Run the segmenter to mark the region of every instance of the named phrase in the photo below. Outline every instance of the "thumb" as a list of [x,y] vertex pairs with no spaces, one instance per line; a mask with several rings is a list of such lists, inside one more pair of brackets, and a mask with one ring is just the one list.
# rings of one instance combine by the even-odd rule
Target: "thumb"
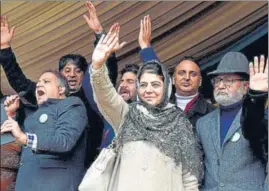
[[13,38],[15,31],[16,26],[15,28],[15,26],[10,29],[10,33]]
[[125,41],[120,44],[120,49],[124,47],[122,46],[124,46],[128,43]]
[[84,14],[83,16],[85,20],[88,24],[89,25],[90,24],[90,20],[88,16]]

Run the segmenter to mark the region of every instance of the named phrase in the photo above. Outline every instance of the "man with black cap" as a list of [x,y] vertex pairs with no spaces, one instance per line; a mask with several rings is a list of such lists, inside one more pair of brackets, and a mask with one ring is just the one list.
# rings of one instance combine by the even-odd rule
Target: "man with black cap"
[[[208,74],[211,78],[212,84],[214,87],[214,98],[220,105],[220,107],[212,112],[201,118],[197,122],[196,127],[197,135],[198,137],[204,152],[204,159],[205,171],[203,184],[201,190],[206,191],[216,191],[220,190],[229,191],[261,191],[263,188],[265,177],[265,167],[258,159],[254,157],[251,151],[249,143],[243,136],[240,121],[243,100],[248,91],[249,81],[249,67],[247,58],[242,53],[236,52],[228,52],[221,60],[216,70]],[[260,83],[253,78],[250,78],[251,83]]]

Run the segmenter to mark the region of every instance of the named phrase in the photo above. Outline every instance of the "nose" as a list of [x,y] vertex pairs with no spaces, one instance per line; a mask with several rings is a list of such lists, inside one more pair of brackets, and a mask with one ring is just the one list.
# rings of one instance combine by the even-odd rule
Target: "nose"
[[226,87],[222,79],[219,83],[218,88],[222,89]]
[[36,88],[38,88],[42,86],[42,82],[40,81],[38,81],[36,85]]
[[185,79],[189,80],[190,78],[190,74],[188,73],[185,74]]
[[76,74],[75,70],[71,70],[70,73],[70,77],[75,77],[76,75]]
[[146,93],[152,93],[152,87],[149,85],[148,85],[145,90]]

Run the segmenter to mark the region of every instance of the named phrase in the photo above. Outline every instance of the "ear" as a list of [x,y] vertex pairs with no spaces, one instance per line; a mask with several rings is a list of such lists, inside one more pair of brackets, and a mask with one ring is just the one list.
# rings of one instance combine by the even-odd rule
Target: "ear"
[[248,82],[244,82],[244,87],[245,93],[248,91],[249,87],[249,82],[247,81]]
[[175,78],[173,74],[172,79],[172,84],[175,85]]
[[59,86],[59,94],[61,95],[65,95],[65,87]]
[[202,77],[200,77],[199,86],[199,87],[202,86]]

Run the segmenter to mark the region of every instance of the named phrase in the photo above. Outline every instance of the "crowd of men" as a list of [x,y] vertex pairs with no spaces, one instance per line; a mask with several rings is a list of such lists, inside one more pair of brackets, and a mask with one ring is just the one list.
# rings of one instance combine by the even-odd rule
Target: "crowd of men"
[[[100,113],[93,98],[88,63],[83,56],[75,54],[69,54],[62,56],[59,60],[58,71],[50,70],[44,71],[37,82],[28,79],[23,73],[11,48],[11,41],[14,35],[14,28],[9,28],[6,16],[1,16],[1,39],[0,62],[11,86],[19,95],[2,96],[8,118],[1,126],[1,133],[11,132],[15,139],[17,152],[21,152],[14,160],[19,166],[18,174],[15,178],[16,166],[1,177],[1,190],[41,190],[77,190],[86,170],[97,156],[101,148],[108,147],[115,135],[111,126]],[[217,69],[208,74],[213,86],[214,99],[220,105],[216,108],[203,97],[199,92],[202,81],[200,66],[195,58],[187,56],[178,61],[171,76],[175,91],[170,101],[176,104],[178,108],[182,110],[192,125],[204,155],[204,178],[200,190],[211,191],[223,190],[228,191],[258,191],[267,190],[268,134],[268,109],[264,107],[268,94],[268,61],[264,56],[254,57],[254,62],[249,63],[245,55],[239,52],[229,52],[222,57]],[[137,101],[136,88],[136,77],[140,64],[127,64],[120,72],[120,79],[117,87],[116,82],[118,70],[116,54],[112,53],[106,62],[109,73],[110,79],[117,91],[128,104]],[[140,54],[141,60],[144,63],[150,60],[160,60],[151,45],[151,20],[149,16],[145,16],[141,21],[140,31],[138,41],[141,48]],[[85,2],[89,14],[83,16],[92,31],[96,34],[95,46],[105,32],[99,20],[95,8],[91,2]],[[9,154],[1,156],[1,168],[6,171],[9,167]],[[21,97],[19,92],[26,92]],[[27,99],[27,103],[21,101]],[[9,146],[8,151],[13,149]]]

